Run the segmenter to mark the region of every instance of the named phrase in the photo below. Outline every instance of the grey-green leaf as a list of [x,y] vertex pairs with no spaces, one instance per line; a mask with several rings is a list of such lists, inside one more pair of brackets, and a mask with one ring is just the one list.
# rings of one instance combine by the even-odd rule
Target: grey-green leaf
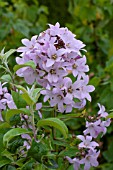
[[43,126],[41,127],[46,126],[51,126],[58,129],[64,136],[66,139],[68,136],[68,129],[64,122],[57,118],[46,118],[48,119],[43,119],[38,121],[37,125],[38,127]]

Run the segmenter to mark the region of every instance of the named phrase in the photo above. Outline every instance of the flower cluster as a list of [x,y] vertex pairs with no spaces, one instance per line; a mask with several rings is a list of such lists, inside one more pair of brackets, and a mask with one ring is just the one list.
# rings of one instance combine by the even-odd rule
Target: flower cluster
[[4,109],[5,111],[7,106],[9,109],[13,109],[16,108],[16,107],[12,98],[11,94],[9,92],[8,94],[8,90],[7,87],[2,87],[6,84],[4,82],[2,85],[0,81],[0,121],[4,121],[3,120],[1,113]]
[[[16,72],[18,76],[23,77],[28,84],[33,84],[34,80],[43,87],[46,88],[41,92],[44,96],[44,103],[49,99],[51,107],[58,105],[58,111],[62,112],[71,112],[73,107],[78,109],[83,108],[86,104],[86,99],[91,101],[91,97],[89,93],[95,90],[92,85],[88,85],[89,81],[89,77],[85,74],[89,71],[89,67],[86,64],[86,57],[81,55],[80,51],[85,49],[83,49],[85,45],[79,40],[76,39],[74,34],[66,28],[60,28],[59,22],[54,25],[48,25],[51,27],[45,31],[38,36],[34,36],[30,39],[32,40],[24,39],[23,38],[22,43],[26,46],[18,48],[17,52],[21,52],[21,57],[17,57],[16,60],[18,64],[24,64],[29,61],[33,61],[36,65],[36,69],[29,67],[25,67],[20,69]],[[73,83],[70,77],[73,76]],[[76,103],[74,99],[78,99]]]
[[[97,138],[98,135],[102,133],[105,134],[106,132],[106,127],[108,127],[109,126],[111,122],[110,119],[104,120],[102,120],[108,116],[108,114],[109,113],[105,112],[105,107],[102,105],[98,104],[99,108],[99,110],[95,119],[95,117],[90,117],[90,122],[86,121],[86,129],[87,130],[83,131],[84,135],[79,135],[76,137],[82,141],[78,146],[78,147],[81,152],[78,159],[78,157],[76,157],[73,159],[67,156],[66,157],[69,162],[74,165],[74,170],[78,170],[79,169],[81,164],[84,164],[84,170],[89,170],[91,166],[96,167],[98,166],[98,162],[97,159],[99,155],[100,151],[97,151],[96,147],[100,146],[99,145],[97,142],[93,141],[92,142],[92,138]],[[90,135],[87,135],[88,134]]]

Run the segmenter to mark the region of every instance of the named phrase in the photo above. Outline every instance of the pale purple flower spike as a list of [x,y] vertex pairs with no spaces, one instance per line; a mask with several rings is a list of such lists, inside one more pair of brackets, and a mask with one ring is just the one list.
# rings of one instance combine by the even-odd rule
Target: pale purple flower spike
[[[59,112],[67,112],[65,113],[71,112],[74,107],[80,109],[84,107],[86,103],[86,100],[91,101],[91,97],[89,93],[95,90],[94,86],[88,85],[89,81],[89,77],[85,75],[89,71],[89,67],[86,64],[86,57],[81,55],[80,51],[85,47],[82,41],[76,39],[74,34],[66,28],[60,28],[60,24],[56,23],[55,25],[48,24],[50,28],[45,31],[37,36],[32,36],[31,40],[25,39],[22,40],[24,47],[20,47],[17,51],[21,53],[20,57],[17,57],[16,60],[18,64],[23,64],[29,61],[33,61],[36,65],[36,69],[31,68],[29,67],[25,67],[20,69],[16,72],[18,76],[23,77],[28,84],[33,84],[35,81],[42,86],[46,90],[41,92],[45,96],[44,101],[50,100],[50,104],[52,107],[57,105]],[[72,82],[68,76],[70,71],[75,78],[75,82]],[[74,101],[74,98],[78,99],[78,103]],[[58,85],[59,83],[63,85]],[[48,86],[50,87],[48,90]]]

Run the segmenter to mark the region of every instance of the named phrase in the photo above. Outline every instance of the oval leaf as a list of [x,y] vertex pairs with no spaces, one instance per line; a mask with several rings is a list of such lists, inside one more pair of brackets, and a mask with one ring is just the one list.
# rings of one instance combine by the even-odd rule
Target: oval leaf
[[14,73],[15,72],[21,68],[26,67],[30,67],[34,69],[36,68],[36,65],[35,64],[32,60],[25,63],[26,64],[15,65],[13,69],[14,69]]
[[5,160],[1,160],[0,163],[0,168],[4,167],[3,166],[11,163],[11,160],[5,159],[7,160],[3,159]]
[[4,59],[7,60],[8,59],[10,55],[14,53],[16,50],[17,49],[11,49],[5,53],[3,57],[3,61]]
[[15,115],[18,114],[22,113],[25,114],[29,115],[30,113],[28,109],[22,108],[20,109],[11,109],[6,112],[6,114],[5,118],[8,123],[9,123],[10,118]]
[[59,131],[60,129],[60,131],[64,136],[66,139],[68,134],[68,129],[66,125],[65,126],[64,122],[57,118],[46,118],[48,119],[39,120],[37,124],[38,127],[43,126],[51,126],[57,128]]
[[23,92],[21,95],[24,100],[25,100],[28,105],[34,104],[35,103],[31,97],[29,95],[26,89],[20,85],[15,85],[15,87],[16,87]]
[[113,112],[111,113],[106,117],[109,118],[113,118]]
[[16,129],[12,129],[7,132],[3,137],[3,142],[4,146],[8,145],[8,143],[13,137],[21,135],[21,134],[30,133],[28,130],[21,128],[14,128]]

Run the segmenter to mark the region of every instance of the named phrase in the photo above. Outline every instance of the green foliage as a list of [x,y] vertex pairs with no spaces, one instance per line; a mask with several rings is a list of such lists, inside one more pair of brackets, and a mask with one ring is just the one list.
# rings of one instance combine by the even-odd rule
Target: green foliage
[[57,128],[59,130],[61,130],[59,131],[63,134],[66,139],[68,134],[68,129],[64,123],[64,122],[57,118],[46,118],[48,119],[39,120],[37,124],[38,127],[42,126],[40,127],[47,126],[51,126]]
[[7,147],[10,140],[14,137],[22,134],[29,133],[30,133],[28,130],[20,128],[14,128],[16,129],[12,129],[7,132],[4,136],[3,138],[3,142],[4,146],[6,146]]
[[35,69],[36,67],[33,61],[28,61],[27,63],[19,65],[15,65],[13,69],[14,69],[15,72],[21,68],[26,67],[27,67],[27,66],[32,68]]
[[[0,0],[0,14],[1,18],[0,25],[0,47],[1,51],[5,46],[8,52],[0,54],[0,58],[4,56],[4,60],[8,58],[10,66],[11,70],[13,67],[15,72],[20,68],[27,66],[34,68],[36,67],[32,61],[20,66],[17,65],[14,67],[15,63],[14,59],[17,55],[14,49],[18,48],[21,44],[21,38],[29,38],[33,35],[38,34],[47,28],[47,23],[55,24],[58,21],[63,26],[67,26],[71,31],[77,35],[77,38],[81,39],[86,45],[87,52],[86,54],[88,62],[90,66],[90,83],[96,87],[96,91],[92,95],[93,100],[92,105],[88,104],[88,112],[92,111],[93,114],[97,109],[97,101],[106,106],[108,110],[113,109],[112,98],[113,100],[113,37],[113,1],[101,0],[67,0],[63,1],[59,0],[55,1],[29,0]],[[10,142],[10,138],[12,140],[15,138],[15,135],[20,135],[20,133],[16,133],[13,137],[12,130],[8,131],[11,125],[11,124],[15,125],[19,123],[20,119],[20,114],[30,114],[30,110],[23,110],[23,108],[32,103],[34,106],[37,101],[40,95],[39,93],[41,89],[40,88],[34,89],[34,91],[29,95],[27,90],[23,86],[24,83],[17,78],[16,77],[15,87],[23,92],[21,95],[19,92],[12,90],[12,95],[15,103],[18,109],[16,111],[14,110],[7,111],[6,113],[2,113],[5,118],[7,122],[3,123],[0,123],[0,141],[3,140],[3,134],[4,136],[4,143],[11,144],[9,149],[13,150],[13,143],[15,149],[17,145],[16,146],[12,141],[12,145]],[[46,156],[47,150],[44,154],[44,147],[42,142],[40,148],[37,144],[35,149],[35,144],[32,140],[32,147],[30,151],[34,156],[29,161],[24,159],[20,160],[15,160],[17,167],[21,165],[23,169],[31,169],[37,167],[36,169],[43,170],[48,166],[53,165],[57,167],[56,163],[52,159],[47,159],[47,164],[45,160],[45,165],[41,164],[36,165],[36,159],[41,162],[41,158],[45,154]],[[113,170],[113,162],[112,155],[111,151],[113,147],[111,143],[109,146],[109,141],[111,138],[113,131],[112,127],[108,136],[104,139],[103,148],[103,153],[100,157],[100,163],[101,161],[100,170]],[[71,117],[67,115],[59,115],[59,119],[65,121],[66,125],[70,127],[70,131],[77,134],[82,128],[84,124],[83,120],[81,121],[75,117],[82,116],[77,113],[72,113]],[[12,161],[6,157],[3,149],[2,141],[0,146],[0,152],[4,152],[4,156],[2,159],[0,155],[0,168],[5,168],[5,170],[16,169],[11,165],[7,165]],[[64,136],[67,137],[67,131],[64,127],[61,122],[54,122],[51,126],[56,128],[57,127]],[[10,83],[12,80],[10,73],[6,73],[6,74],[0,77],[1,81],[6,81]],[[44,124],[45,119],[39,121],[38,125],[40,124],[41,127],[46,126],[44,133],[48,133],[49,129],[50,122]],[[53,110],[52,108],[42,108],[43,113],[46,113],[43,118],[48,118],[48,114],[49,116]],[[55,145],[67,147],[68,143],[55,140],[52,140],[53,144]],[[70,156],[74,155],[73,147],[70,147],[70,150],[68,149],[61,153],[60,154],[64,155],[68,154]],[[0,68],[0,76],[3,71],[7,72],[2,65]],[[109,117],[113,118],[113,113],[110,113]],[[60,162],[62,170],[65,166]],[[21,86],[16,85],[20,81]],[[68,169],[73,169],[71,165]],[[9,137],[6,136],[10,133]],[[10,58],[10,54],[13,54]],[[2,128],[5,131],[1,131]],[[29,152],[28,156],[31,156]],[[16,141],[17,143],[20,141]],[[50,164],[48,163],[50,160]],[[51,166],[51,168],[55,168]],[[37,149],[39,152],[38,154]]]
[[33,158],[39,162],[43,161],[42,160],[42,156],[46,155],[48,150],[46,145],[40,142],[41,143],[38,143],[33,140],[32,143],[31,147],[28,152],[28,157],[32,157]]

